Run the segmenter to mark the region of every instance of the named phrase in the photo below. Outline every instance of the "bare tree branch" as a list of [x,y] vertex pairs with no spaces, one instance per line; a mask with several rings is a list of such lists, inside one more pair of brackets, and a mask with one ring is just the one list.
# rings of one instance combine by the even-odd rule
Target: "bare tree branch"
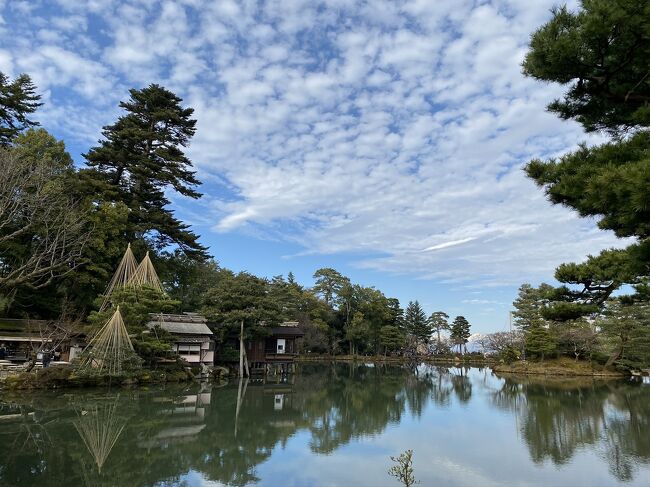
[[56,178],[51,167],[44,163],[26,163],[10,150],[0,150],[0,289],[10,291],[18,286],[43,287],[51,283],[54,278],[65,275],[81,264],[82,250],[89,233],[86,215],[68,194],[61,180]]

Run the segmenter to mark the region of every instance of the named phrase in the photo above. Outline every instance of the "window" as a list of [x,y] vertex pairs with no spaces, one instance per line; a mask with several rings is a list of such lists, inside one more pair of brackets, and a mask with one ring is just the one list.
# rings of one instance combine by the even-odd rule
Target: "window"
[[178,343],[177,346],[177,352],[182,355],[200,355],[201,344],[190,343]]

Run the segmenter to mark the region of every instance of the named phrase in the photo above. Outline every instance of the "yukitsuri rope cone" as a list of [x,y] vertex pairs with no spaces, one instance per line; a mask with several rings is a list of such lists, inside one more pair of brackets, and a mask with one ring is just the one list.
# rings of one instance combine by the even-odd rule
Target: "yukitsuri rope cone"
[[136,271],[137,264],[129,243],[126,251],[118,266],[116,271],[108,285],[104,294],[104,300],[100,308],[100,312],[109,307],[110,303],[110,298],[114,290],[127,286],[132,279]]
[[116,416],[117,403],[118,397],[114,403],[95,407],[77,413],[78,418],[73,422],[76,429],[94,460],[100,473],[105,462],[127,423],[127,419]]
[[118,306],[113,315],[90,341],[82,353],[79,369],[101,375],[120,375],[125,369],[126,361],[132,361],[136,355]]
[[164,289],[152,263],[149,256],[149,252],[147,252],[144,258],[138,266],[129,282],[129,284],[136,286],[141,286],[145,285],[153,288],[164,294]]

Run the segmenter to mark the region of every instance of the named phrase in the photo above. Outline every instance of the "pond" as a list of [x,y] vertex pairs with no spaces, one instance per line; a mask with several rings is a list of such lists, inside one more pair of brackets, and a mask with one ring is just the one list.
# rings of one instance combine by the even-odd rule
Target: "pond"
[[161,389],[130,389],[8,394],[0,395],[0,486],[210,486],[233,485],[288,486],[400,486],[387,473],[392,457],[412,448],[415,474],[423,486],[576,486],[650,485],[650,385],[628,381],[561,380],[545,381],[538,378],[498,378],[488,369],[421,366],[416,369],[355,364],[320,365],[304,364],[293,377],[263,382],[250,381],[223,386],[178,386]]

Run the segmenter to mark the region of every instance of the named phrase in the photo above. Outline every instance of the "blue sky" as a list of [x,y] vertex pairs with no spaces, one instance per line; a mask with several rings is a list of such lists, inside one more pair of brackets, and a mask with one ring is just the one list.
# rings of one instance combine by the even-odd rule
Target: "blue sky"
[[205,197],[195,202],[171,195],[177,215],[193,225],[222,266],[268,276],[292,272],[308,286],[315,268],[334,267],[360,284],[375,286],[404,303],[417,298],[428,312],[439,310],[467,316],[476,332],[503,329],[519,283],[551,281],[554,267],[563,261],[579,261],[601,249],[625,244],[566,209],[552,206],[520,169],[530,158],[555,156],[576,147],[578,142],[597,143],[597,136],[586,136],[575,123],[561,121],[543,110],[563,89],[524,78],[520,68],[529,34],[548,19],[555,0],[505,0],[483,1],[443,0],[366,1],[334,0],[230,1],[0,0],[0,71],[13,76],[25,71],[33,77],[45,102],[37,117],[44,127],[64,141],[77,161],[99,139],[101,128],[119,117],[118,102],[126,97],[129,88],[159,83],[175,92],[196,110],[198,132],[188,152],[198,171]]

